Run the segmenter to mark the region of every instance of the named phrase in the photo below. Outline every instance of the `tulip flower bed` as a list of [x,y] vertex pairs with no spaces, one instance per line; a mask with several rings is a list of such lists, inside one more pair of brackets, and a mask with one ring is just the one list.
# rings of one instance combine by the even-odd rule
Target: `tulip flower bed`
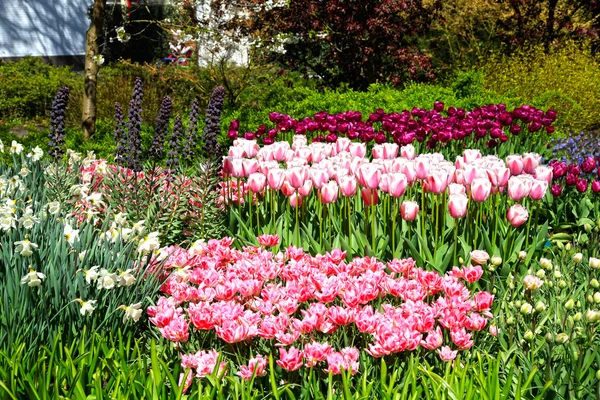
[[421,151],[428,149],[449,149],[455,153],[464,148],[464,142],[468,142],[471,148],[481,142],[480,149],[493,149],[508,141],[512,137],[520,136],[521,140],[512,140],[513,145],[508,151],[513,153],[519,144],[530,148],[542,143],[533,139],[537,132],[544,130],[549,134],[554,132],[553,122],[556,118],[556,112],[552,110],[545,112],[527,104],[508,112],[505,104],[494,104],[478,107],[470,111],[464,109],[446,106],[440,102],[435,102],[432,110],[418,108],[396,112],[387,113],[381,109],[371,113],[364,122],[361,112],[349,111],[333,115],[326,112],[320,112],[311,117],[296,119],[288,115],[272,112],[269,116],[270,122],[276,126],[271,128],[261,124],[255,131],[241,133],[239,120],[231,121],[227,135],[229,139],[243,138],[249,140],[258,140],[265,145],[273,144],[277,139],[290,140],[294,134],[306,136],[314,142],[324,142],[335,143],[338,139],[343,137],[365,143],[373,142],[379,144],[390,142],[403,146],[413,144]]
[[[479,150],[466,150],[452,162],[438,153],[416,154],[413,145],[399,146],[390,142],[373,146],[369,159],[367,145],[340,138],[334,143],[307,143],[306,137],[296,135],[291,146],[285,141],[261,147],[253,140],[237,139],[223,163],[224,180],[221,201],[231,204],[230,210],[238,223],[240,235],[250,243],[255,243],[254,235],[278,232],[285,246],[294,245],[319,253],[334,247],[342,247],[352,254],[375,255],[380,258],[406,257],[425,262],[442,272],[452,265],[457,265],[458,257],[467,258],[472,249],[483,248],[490,253],[509,259],[523,248],[527,248],[531,258],[546,242],[547,222],[538,220],[539,210],[547,207],[547,189],[553,178],[553,168],[541,164],[541,156],[536,153],[510,155],[504,160],[494,156],[482,156]],[[531,227],[532,218],[537,226]]]

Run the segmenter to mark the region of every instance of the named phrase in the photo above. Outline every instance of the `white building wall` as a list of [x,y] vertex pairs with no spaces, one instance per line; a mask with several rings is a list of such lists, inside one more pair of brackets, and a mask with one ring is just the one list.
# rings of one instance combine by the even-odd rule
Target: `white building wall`
[[89,20],[86,13],[91,1],[85,0],[0,0],[0,58],[15,57],[23,57],[28,55],[49,57],[85,55],[85,35],[89,25]]

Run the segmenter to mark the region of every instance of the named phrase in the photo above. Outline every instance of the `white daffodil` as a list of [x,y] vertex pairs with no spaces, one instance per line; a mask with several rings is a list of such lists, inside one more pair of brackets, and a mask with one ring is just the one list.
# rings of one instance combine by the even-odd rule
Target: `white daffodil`
[[140,220],[134,224],[132,228],[135,235],[142,235],[144,232],[145,228],[144,226],[145,220]]
[[136,277],[131,273],[133,269],[128,269],[125,271],[123,271],[119,273],[119,281],[118,285],[121,286],[129,286],[136,282]]
[[119,225],[124,225],[127,223],[126,216],[123,212],[119,212],[118,214],[115,214],[114,218],[114,222]]
[[21,256],[28,257],[32,255],[33,254],[33,250],[38,248],[38,245],[29,241],[28,239],[24,239],[26,240],[14,242],[16,247],[14,251],[19,252]]
[[21,180],[19,176],[16,175],[14,176],[8,180],[8,188],[9,190],[13,190],[15,189],[22,192],[25,188],[25,186],[22,180]]
[[89,209],[85,211],[86,220],[87,222],[91,222],[92,220],[96,221],[96,220],[95,216],[99,213],[96,211],[94,211],[90,209]]
[[150,252],[156,250],[160,247],[159,234],[158,232],[152,232],[146,236],[140,241],[137,251],[142,254]]
[[105,204],[102,202],[102,194],[100,193],[94,192],[87,196],[85,200],[95,206],[97,205],[101,205]]
[[79,230],[75,230],[69,223],[65,224],[64,229],[63,236],[68,243],[72,246],[74,243],[78,238]]
[[47,204],[48,210],[49,213],[53,215],[57,214],[60,210],[60,204],[58,201],[54,201]]
[[96,300],[92,300],[84,301],[82,299],[78,298],[72,301],[74,302],[76,301],[80,303],[81,307],[80,312],[82,316],[85,316],[86,314],[91,315],[95,309],[96,307]]
[[121,309],[125,311],[125,313],[123,319],[123,323],[126,323],[127,320],[131,319],[135,322],[137,322],[140,318],[142,314],[141,303],[141,302],[137,303],[136,303],[129,306],[122,305],[117,308],[117,309]]
[[18,220],[21,225],[22,226],[26,229],[30,229],[36,224],[40,222],[40,218],[33,215],[33,211],[30,206],[28,206],[25,211],[25,212],[22,217]]
[[30,172],[30,170],[26,167],[22,167],[20,171],[19,170],[19,175],[24,178],[28,176]]
[[37,146],[31,150],[30,153],[27,154],[27,157],[32,159],[34,161],[38,161],[42,158],[44,153],[42,149],[38,146]]
[[11,230],[11,228],[15,228],[16,227],[15,220],[12,216],[13,215],[5,215],[7,214],[0,216],[0,229],[1,229],[6,232],[7,231]]
[[11,144],[10,153],[13,154],[20,154],[23,150],[23,146],[19,143],[13,140]]
[[107,270],[103,268],[103,269],[100,270],[98,279],[97,284],[97,288],[100,289],[111,289],[115,287],[117,278],[116,274],[112,273],[111,273]]
[[4,153],[4,145],[1,139],[0,141],[0,153]]
[[96,166],[95,172],[99,173],[103,175],[106,174],[108,164],[107,164],[106,160],[103,160],[99,162],[98,163]]
[[97,265],[95,266],[94,266],[89,269],[83,270],[86,282],[90,285],[92,281],[96,281],[99,277],[99,271],[98,273],[99,266]]
[[87,250],[83,250],[85,251],[81,251],[78,255],[78,258],[80,262],[83,262],[84,259],[86,254],[87,254]]
[[22,277],[20,283],[22,284],[26,284],[30,287],[40,286],[42,282],[42,280],[46,278],[46,277],[43,273],[37,272],[33,269],[29,269],[29,271],[26,275]]
[[123,228],[120,230],[120,234],[123,241],[127,241],[130,239],[132,231],[134,231],[130,228]]

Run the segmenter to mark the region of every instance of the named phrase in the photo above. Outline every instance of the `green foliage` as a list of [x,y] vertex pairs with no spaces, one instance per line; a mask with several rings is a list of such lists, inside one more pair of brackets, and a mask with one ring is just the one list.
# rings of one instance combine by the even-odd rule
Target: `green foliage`
[[[83,79],[67,67],[56,67],[45,64],[40,58],[27,57],[18,62],[0,62],[0,112],[0,120],[19,118],[29,119],[36,117],[48,118],[53,98],[60,87],[66,85],[73,89],[74,99],[81,96],[83,85]],[[70,107],[69,113],[74,112],[79,116],[74,107]]]
[[564,130],[582,130],[596,127],[600,122],[600,63],[589,55],[587,48],[572,43],[552,50],[550,54],[545,54],[542,47],[537,47],[527,51],[520,51],[510,56],[495,55],[483,59],[481,63],[485,88],[509,97],[519,98],[523,102],[544,109],[555,109],[558,113],[557,128]]

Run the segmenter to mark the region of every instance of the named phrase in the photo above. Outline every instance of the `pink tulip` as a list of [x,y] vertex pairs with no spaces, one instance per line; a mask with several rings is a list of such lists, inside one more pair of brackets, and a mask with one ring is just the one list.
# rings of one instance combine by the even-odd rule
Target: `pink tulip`
[[510,169],[503,167],[495,166],[487,171],[488,177],[492,183],[493,186],[498,187],[505,187],[507,184],[510,177]]
[[301,368],[303,364],[302,360],[303,356],[301,351],[300,351],[294,347],[290,347],[288,351],[282,348],[279,349],[279,360],[277,360],[277,364],[287,371],[293,371]]
[[298,188],[298,194],[299,194],[303,197],[305,197],[309,195],[312,190],[313,184],[311,180],[309,179],[307,179],[302,186],[303,187]]
[[300,158],[306,160],[307,162],[311,162],[312,160],[312,152],[311,148],[310,148],[306,146],[302,147],[297,147],[294,154],[296,158]]
[[535,170],[535,175],[536,179],[542,180],[547,182],[548,184],[552,183],[553,177],[553,169],[552,167],[544,166],[538,166]]
[[419,210],[419,206],[417,202],[413,201],[409,201],[405,200],[406,201],[403,201],[400,207],[401,218],[407,221],[412,221],[417,217]]
[[277,245],[280,241],[280,239],[278,235],[272,235],[264,234],[257,237],[257,240],[261,246],[268,247],[272,247]]
[[245,178],[246,177],[247,177],[254,173],[258,171],[259,165],[258,160],[256,159],[242,159],[242,165]]
[[321,201],[325,204],[332,203],[336,201],[338,197],[338,190],[339,192],[338,184],[334,181],[330,181],[324,185],[321,190]]
[[512,226],[517,227],[521,225],[527,221],[529,216],[528,211],[523,206],[519,204],[515,204],[508,209],[507,215],[507,219],[511,224]]
[[430,160],[426,158],[422,157],[418,157],[416,160],[415,168],[416,174],[417,179],[425,179],[428,177],[430,168]]
[[472,262],[477,264],[482,265],[486,264],[490,258],[488,253],[486,251],[480,250],[474,250],[470,252],[470,257]]
[[540,155],[536,153],[524,153],[523,158],[523,168],[526,173],[530,174],[534,174],[536,169],[540,164],[541,160],[541,155]]
[[336,154],[340,153],[344,151],[348,151],[351,144],[351,140],[347,138],[338,138],[335,144]]
[[353,176],[347,175],[345,176],[340,176],[338,179],[338,184],[342,195],[347,197],[354,196],[357,191],[357,181]]
[[224,172],[225,172],[233,177],[237,178],[244,177],[243,163],[243,159],[228,157],[224,157]]
[[280,162],[285,160],[287,152],[290,148],[289,143],[285,142],[277,142],[272,145],[273,147],[273,159]]
[[464,169],[466,165],[465,161],[463,156],[457,156],[455,162],[455,167],[458,169]]
[[454,218],[463,218],[466,216],[468,205],[468,197],[464,194],[450,194],[448,202],[448,207],[450,215]]
[[466,193],[466,189],[464,185],[456,183],[450,183],[448,186],[448,191],[450,195],[455,194],[464,194]]
[[379,197],[378,196],[378,190],[376,189],[372,189],[364,188],[362,189],[361,190],[361,195],[365,206],[374,206],[378,204]]
[[407,144],[409,145],[403,146],[401,147],[400,152],[402,157],[407,159],[412,160],[415,158],[415,149],[413,145],[411,144]]
[[270,169],[268,172],[267,177],[267,181],[270,188],[274,190],[280,190],[285,180],[285,171],[281,169],[277,168],[274,169]]
[[296,189],[290,185],[288,181],[284,181],[281,187],[281,191],[284,195],[289,197],[290,196],[297,191],[296,190]]
[[528,184],[525,179],[521,178],[521,176],[514,176],[509,179],[508,183],[508,187],[507,191],[508,197],[515,201],[519,201],[529,195],[530,188]]
[[235,158],[244,158],[245,153],[243,147],[233,146],[229,148],[228,156]]
[[429,331],[426,339],[421,341],[421,346],[428,350],[434,350],[438,348],[442,345],[443,341],[443,335],[440,327],[437,326],[436,330]]
[[310,178],[312,179],[313,185],[316,189],[320,189],[327,183],[329,179],[329,175],[327,171],[325,169],[317,168],[311,168],[309,171]]
[[251,158],[255,157],[260,149],[259,145],[257,144],[256,140],[244,140],[241,144],[241,145],[244,150],[245,156],[249,158]]
[[446,362],[453,361],[456,357],[458,353],[458,351],[453,351],[447,346],[443,346],[443,347],[437,350],[441,360]]
[[348,149],[351,155],[357,157],[364,158],[364,157],[366,153],[366,144],[364,143],[360,143],[354,142],[352,143],[351,143]]
[[381,176],[381,172],[378,166],[371,164],[363,164],[358,168],[357,173],[357,179],[360,185],[365,188],[370,189],[374,189],[378,188]]
[[475,149],[465,149],[463,155],[465,164],[470,164],[474,162],[476,160],[480,158],[481,158],[481,154],[479,150]]
[[382,174],[380,179],[378,189],[386,193],[388,192],[388,175],[389,174],[386,173]]
[[294,208],[300,207],[302,203],[302,196],[294,192],[289,197],[289,202],[291,207]]
[[489,197],[491,190],[492,185],[490,181],[486,178],[477,178],[472,181],[471,186],[471,196],[474,201],[479,202],[485,202]]
[[409,161],[411,162],[407,162],[402,165],[399,172],[402,172],[407,178],[408,182],[412,184],[413,183],[415,182],[417,178],[416,174],[415,165],[413,161]]
[[446,189],[448,184],[448,176],[447,172],[443,169],[435,169],[430,172],[425,181],[425,191],[437,194],[443,193]]
[[408,185],[408,181],[405,175],[401,173],[389,173],[386,178],[388,190],[387,191],[390,195],[396,198],[402,196],[405,192]]
[[510,171],[511,175],[520,175],[523,171],[524,166],[523,163],[523,159],[521,155],[509,155],[506,159],[506,163]]
[[286,170],[286,179],[290,184],[293,188],[297,189],[303,186],[308,177],[307,167],[293,167]]
[[465,184],[467,185],[471,185],[472,181],[477,178],[481,178],[481,172],[480,167],[474,165],[468,164],[465,167],[463,174]]
[[251,174],[248,178],[248,179],[247,183],[250,190],[255,193],[260,193],[265,188],[266,184],[266,176],[259,172],[258,172]]
[[544,180],[534,179],[532,185],[529,195],[529,197],[533,200],[541,200],[545,195],[548,188],[548,182]]

